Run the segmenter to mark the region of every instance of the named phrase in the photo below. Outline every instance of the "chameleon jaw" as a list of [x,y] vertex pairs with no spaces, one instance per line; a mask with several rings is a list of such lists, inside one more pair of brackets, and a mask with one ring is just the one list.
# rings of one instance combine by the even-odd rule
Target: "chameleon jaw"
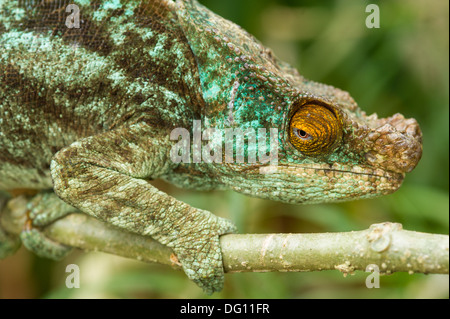
[[[395,192],[402,184],[405,174],[359,166],[344,165],[336,163],[331,165],[326,163],[319,164],[315,163],[301,164],[280,162],[274,171],[270,174],[260,174],[261,165],[253,165],[245,168],[241,166],[242,180],[228,185],[234,190],[248,195],[263,198],[271,198],[283,202],[301,204],[348,201],[360,198],[371,198]],[[306,183],[313,186],[307,188],[303,187]]]

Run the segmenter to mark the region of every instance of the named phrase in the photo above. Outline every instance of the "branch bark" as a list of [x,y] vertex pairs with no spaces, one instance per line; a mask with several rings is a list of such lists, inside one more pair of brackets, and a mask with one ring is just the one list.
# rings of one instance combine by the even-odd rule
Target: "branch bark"
[[[229,234],[221,237],[222,250],[225,272],[313,271],[337,269],[345,274],[360,270],[365,271],[369,265],[375,265],[381,273],[389,274],[395,272],[449,274],[449,235],[432,234],[403,230],[400,224],[387,222],[372,225],[367,230],[337,233],[303,234]],[[89,251],[100,251],[148,262],[156,262],[168,265],[176,269],[182,269],[171,249],[150,238],[126,232],[83,214],[71,214],[51,224],[43,230],[48,237],[59,243]],[[5,230],[12,234],[19,234],[25,222],[25,213],[20,200],[16,200],[14,209],[6,209],[0,217],[0,222]]]

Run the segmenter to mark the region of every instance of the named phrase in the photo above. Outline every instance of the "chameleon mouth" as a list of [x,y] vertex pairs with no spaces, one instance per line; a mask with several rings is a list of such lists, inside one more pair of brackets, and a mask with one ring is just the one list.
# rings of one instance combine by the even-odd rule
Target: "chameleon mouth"
[[334,177],[338,174],[346,174],[355,176],[358,179],[367,180],[374,179],[387,179],[400,182],[404,179],[405,175],[406,174],[388,170],[384,170],[380,168],[367,167],[355,165],[351,166],[337,163],[331,164],[321,164],[315,163],[305,164],[279,163],[276,165],[263,164],[259,165],[253,165],[241,168],[240,171],[243,172],[255,171],[259,168],[259,173],[264,174],[274,174],[282,172],[288,176],[292,176],[293,179],[300,175],[305,177],[309,176],[310,177],[314,176],[319,177],[323,176]]
[[[339,202],[357,199],[372,198],[393,193],[401,186],[405,174],[391,171],[367,167],[338,164],[326,164],[310,163],[306,164],[278,163],[278,165],[264,165],[240,167],[241,177],[240,182],[233,181],[230,187],[236,191],[264,198],[270,198],[289,203],[312,203]],[[268,169],[261,174],[263,168]]]
[[389,180],[402,182],[406,174],[393,171],[355,165],[353,166],[336,163],[333,164],[309,164],[305,165],[299,164],[279,164],[278,168],[282,167],[281,170],[287,172],[297,171],[295,175],[300,174],[304,176],[315,176],[319,177],[323,176],[332,177],[336,177],[336,175],[343,174],[352,176],[356,179],[365,180],[369,181],[372,179]]
[[305,164],[279,163],[279,165],[273,168],[272,174],[277,176],[275,177],[293,185],[310,185],[319,192],[334,194],[335,198],[330,201],[345,200],[349,198],[362,197],[374,197],[389,194],[395,192],[401,185],[406,174],[377,168],[358,166],[353,166],[335,163],[331,165],[329,164]]

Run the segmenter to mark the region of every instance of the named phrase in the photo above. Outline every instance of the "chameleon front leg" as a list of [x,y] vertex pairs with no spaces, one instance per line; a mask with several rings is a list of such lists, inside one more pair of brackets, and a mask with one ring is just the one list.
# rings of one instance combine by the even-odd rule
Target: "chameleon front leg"
[[170,148],[172,144],[166,132],[157,132],[144,122],[82,139],[63,149],[56,154],[51,164],[51,171],[56,194],[69,204],[88,214],[119,227],[138,234],[150,236],[173,249],[188,276],[208,293],[222,290],[224,274],[218,235],[235,231],[235,227],[230,221],[217,217],[209,212],[192,207],[160,191],[150,184],[146,179],[155,178],[169,172],[176,165],[170,161]]

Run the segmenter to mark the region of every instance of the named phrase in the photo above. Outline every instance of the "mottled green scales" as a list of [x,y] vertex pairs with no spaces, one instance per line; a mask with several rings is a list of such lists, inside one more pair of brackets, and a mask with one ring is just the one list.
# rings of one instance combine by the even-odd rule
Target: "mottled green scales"
[[[161,178],[182,187],[200,189],[231,189],[254,196],[293,203],[329,202],[372,197],[390,193],[400,186],[405,173],[413,169],[421,157],[421,133],[416,121],[398,114],[385,119],[365,115],[347,93],[333,87],[306,80],[293,68],[277,59],[274,54],[241,28],[209,11],[195,1],[131,0],[87,1],[22,1],[0,0],[0,190],[16,194],[22,189],[33,189],[37,195],[30,196],[30,221],[21,236],[23,244],[44,257],[62,258],[70,249],[44,237],[39,228],[66,214],[80,211],[132,232],[150,236],[173,248],[187,275],[209,294],[223,287],[223,270],[218,236],[236,230],[231,222],[181,202],[153,187],[147,180]],[[169,137],[174,128],[183,128],[192,134],[194,120],[201,120],[202,128],[256,130],[277,129],[277,166],[265,172],[270,162],[174,162],[170,155],[176,141]],[[19,244],[18,239],[0,229],[0,257],[12,254]],[[306,105],[314,120],[290,122],[294,114],[304,114]],[[326,127],[335,127],[338,135],[327,137]],[[244,149],[246,159],[257,146],[249,145]],[[323,138],[333,138],[334,143],[322,143]],[[304,151],[311,144],[319,150]],[[308,131],[309,127],[322,127],[326,129]],[[80,28],[73,27],[78,15]],[[316,114],[328,114],[326,120]],[[302,122],[306,127],[293,127]]]

